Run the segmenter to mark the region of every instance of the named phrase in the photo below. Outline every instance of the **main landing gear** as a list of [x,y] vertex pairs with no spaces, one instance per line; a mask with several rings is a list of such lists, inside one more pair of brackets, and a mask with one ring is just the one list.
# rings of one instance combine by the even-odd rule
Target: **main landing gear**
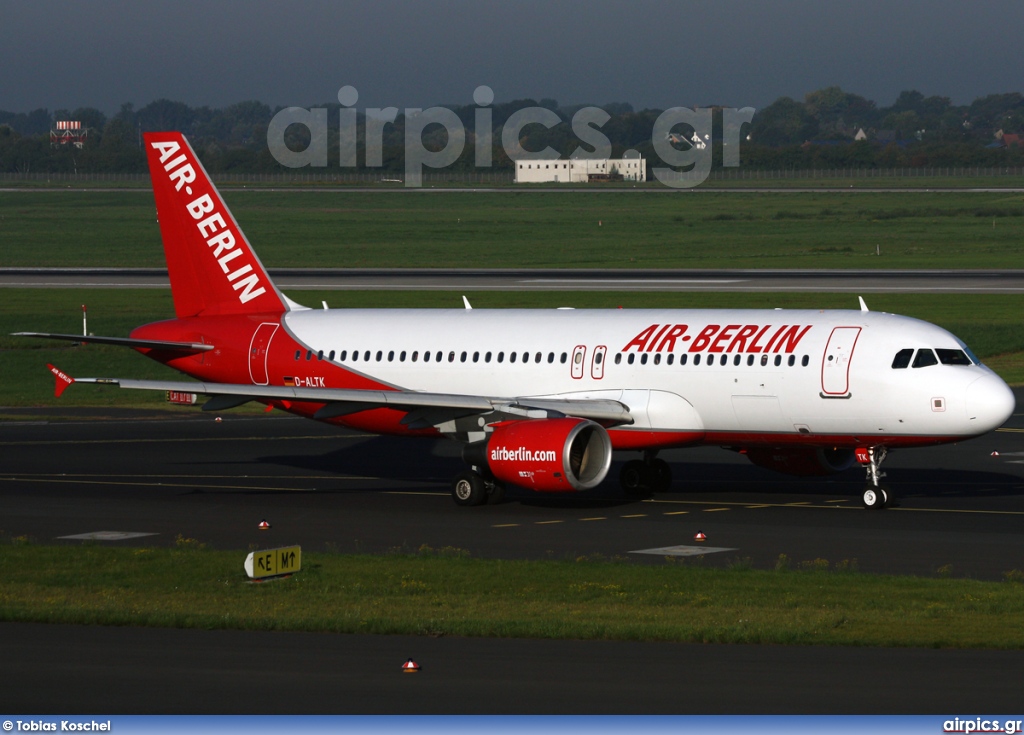
[[867,475],[866,483],[862,498],[862,503],[866,509],[881,509],[893,504],[894,498],[890,491],[881,483],[881,479],[887,475],[879,469],[888,452],[884,446],[857,449],[857,458],[865,467]]
[[624,465],[620,473],[620,485],[627,495],[635,497],[642,497],[657,492],[665,492],[670,488],[672,480],[671,468],[666,461],[656,458],[656,451],[645,451],[643,460],[631,460]]
[[452,495],[456,504],[463,506],[475,506],[485,504],[497,504],[503,501],[505,489],[503,485],[492,480],[485,479],[481,474],[474,470],[468,470],[459,474],[454,480],[452,486]]

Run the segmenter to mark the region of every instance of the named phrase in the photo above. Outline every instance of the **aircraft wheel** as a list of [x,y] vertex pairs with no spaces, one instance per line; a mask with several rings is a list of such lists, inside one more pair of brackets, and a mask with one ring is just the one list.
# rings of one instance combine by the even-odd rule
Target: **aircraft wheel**
[[661,459],[654,459],[647,468],[650,481],[649,481],[651,488],[654,492],[665,492],[670,489],[672,482],[672,473],[671,468],[667,462]]
[[649,491],[647,484],[647,474],[645,464],[640,460],[631,460],[624,465],[620,473],[620,485],[627,495],[635,497],[640,497],[646,495]]
[[487,504],[494,505],[500,504],[504,501],[505,489],[505,485],[496,482],[491,485],[490,490],[487,494]]
[[478,474],[472,471],[465,471],[456,477],[452,486],[452,495],[456,504],[463,506],[474,506],[482,504],[487,501],[487,492],[485,480]]
[[880,509],[885,507],[888,499],[887,494],[883,488],[870,485],[866,487],[862,496],[862,503],[866,509]]

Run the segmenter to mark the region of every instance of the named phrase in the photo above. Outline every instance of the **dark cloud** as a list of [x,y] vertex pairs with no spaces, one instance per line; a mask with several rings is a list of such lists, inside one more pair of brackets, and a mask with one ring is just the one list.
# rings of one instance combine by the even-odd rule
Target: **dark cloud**
[[949,97],[961,104],[988,93],[1020,91],[1017,39],[1024,20],[1024,3],[1012,0],[965,3],[960,0],[862,0],[843,4],[804,0],[690,2],[683,0],[541,2],[537,0],[463,0],[350,2],[161,0],[135,4],[98,0],[88,3],[24,3],[5,15],[0,34],[0,109],[18,111],[95,106],[112,113],[125,101],[140,106],[159,97],[218,107],[250,98],[276,104],[307,106],[335,99],[338,88],[349,83],[360,91],[359,107],[409,107],[468,102],[479,84],[491,85],[498,101],[524,97],[550,97],[565,103],[628,101],[638,108],[716,104],[763,106],[784,95],[800,98],[810,91],[835,84],[887,106],[905,88]]

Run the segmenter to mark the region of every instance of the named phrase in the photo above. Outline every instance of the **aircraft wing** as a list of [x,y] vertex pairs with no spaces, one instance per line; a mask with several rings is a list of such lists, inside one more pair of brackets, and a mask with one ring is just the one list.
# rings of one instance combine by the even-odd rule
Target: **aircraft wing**
[[203,406],[204,410],[221,410],[237,406],[249,401],[272,399],[326,404],[313,417],[323,419],[356,413],[377,408],[392,408],[410,413],[411,418],[408,422],[412,428],[431,426],[460,417],[480,414],[501,413],[510,417],[537,418],[572,416],[612,424],[633,424],[633,419],[626,405],[618,401],[603,399],[565,399],[517,397],[496,397],[404,391],[389,391],[278,386],[106,378],[76,378],[72,382],[114,385],[127,389],[182,392],[208,395],[212,398]]
[[113,337],[51,333],[24,332],[12,333],[12,336],[30,337],[78,342],[83,343],[108,344],[112,345],[186,352],[200,352],[214,349],[214,345],[209,344],[125,338],[121,337]]

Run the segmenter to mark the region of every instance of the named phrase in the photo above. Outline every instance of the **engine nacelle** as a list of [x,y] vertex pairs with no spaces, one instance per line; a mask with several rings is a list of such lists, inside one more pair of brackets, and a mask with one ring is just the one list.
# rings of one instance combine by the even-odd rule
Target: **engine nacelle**
[[592,421],[578,418],[557,418],[514,421],[497,426],[486,442],[465,448],[464,457],[470,464],[478,465],[485,464],[497,481],[543,492],[567,492],[591,489],[604,480],[610,467],[612,456],[611,440],[606,430]]
[[833,474],[846,470],[855,463],[855,450],[851,448],[819,448],[815,447],[793,448],[775,448],[755,447],[747,449],[743,452],[753,464],[786,474],[802,476],[816,476]]

